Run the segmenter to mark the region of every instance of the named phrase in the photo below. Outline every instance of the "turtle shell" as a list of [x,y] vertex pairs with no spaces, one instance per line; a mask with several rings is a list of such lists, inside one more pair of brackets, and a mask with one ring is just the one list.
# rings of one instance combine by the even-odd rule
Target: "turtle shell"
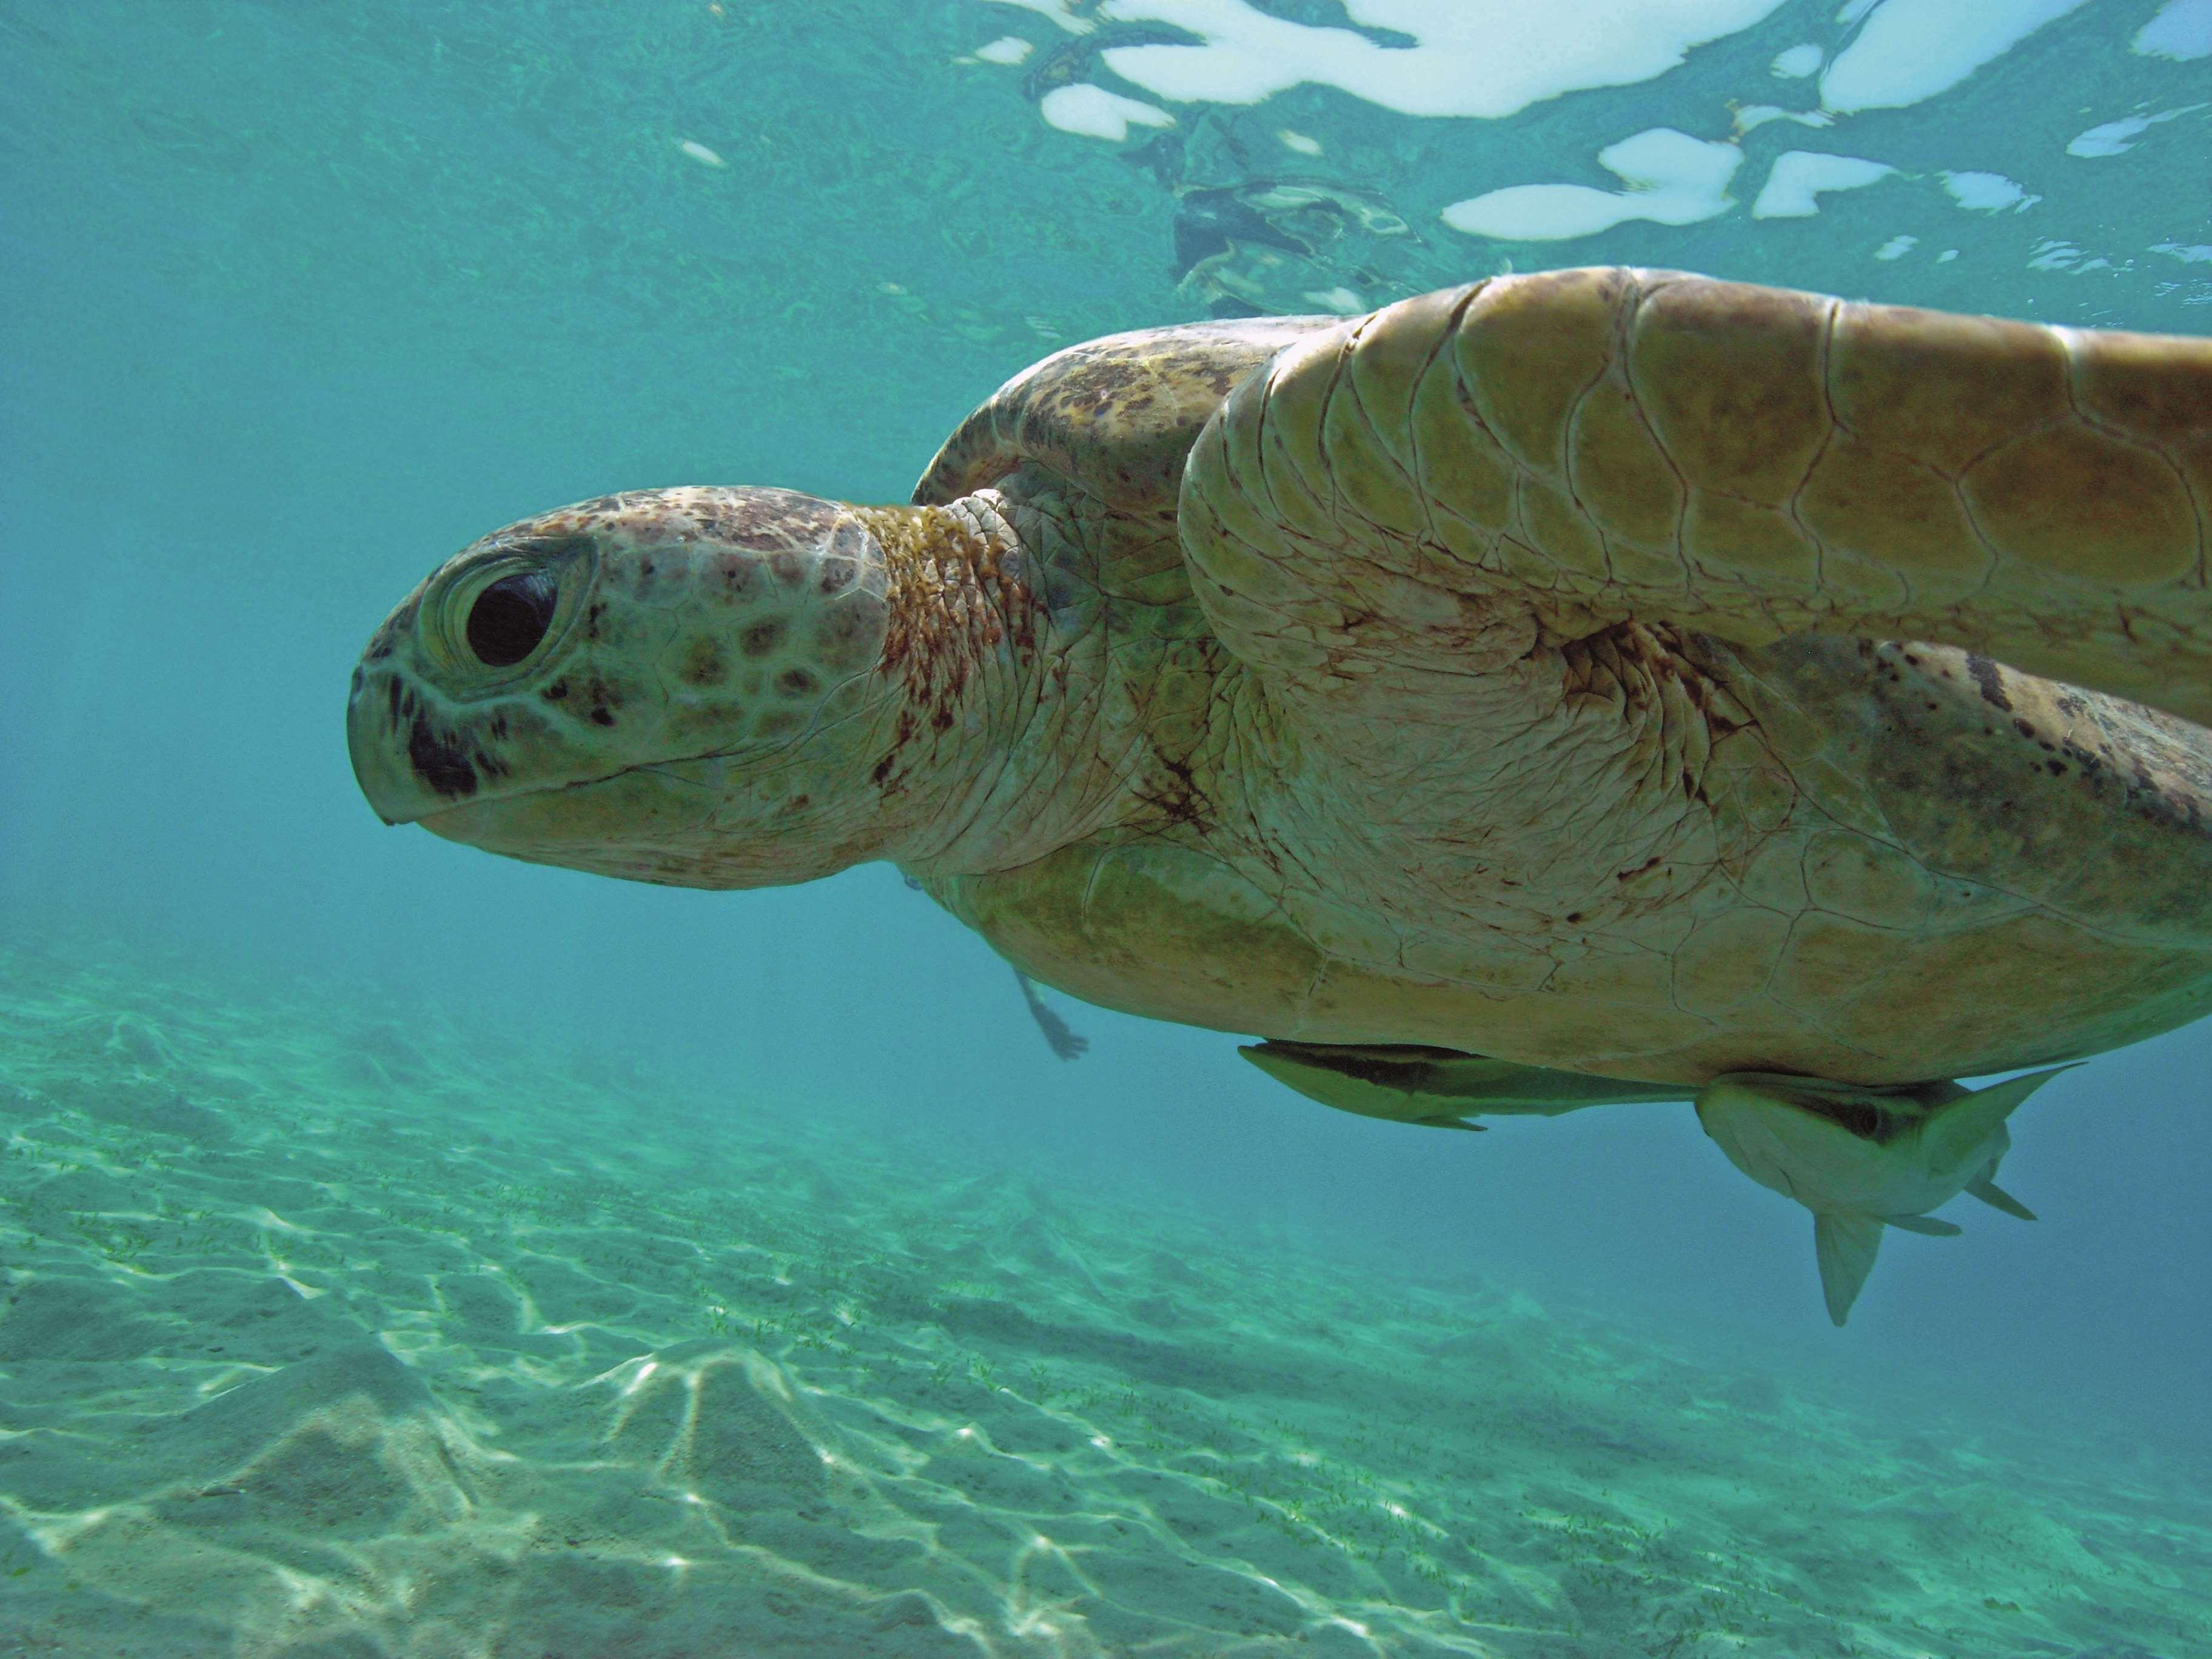
[[994,484],[1026,465],[1046,468],[1115,509],[1128,513],[1173,512],[1185,459],[1204,423],[1237,385],[1291,342],[1343,320],[1333,315],[1202,321],[1109,336],[1071,347],[1039,362],[1006,383],[960,425],[927,469],[913,495],[916,505],[941,505]]

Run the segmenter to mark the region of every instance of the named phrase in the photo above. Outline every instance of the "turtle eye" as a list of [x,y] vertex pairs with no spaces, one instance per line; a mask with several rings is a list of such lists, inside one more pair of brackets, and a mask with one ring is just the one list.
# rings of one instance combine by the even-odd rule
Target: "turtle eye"
[[471,651],[483,665],[495,669],[513,666],[526,659],[544,640],[553,617],[559,591],[554,579],[543,570],[535,570],[507,575],[485,587],[474,599],[465,624],[465,637]]

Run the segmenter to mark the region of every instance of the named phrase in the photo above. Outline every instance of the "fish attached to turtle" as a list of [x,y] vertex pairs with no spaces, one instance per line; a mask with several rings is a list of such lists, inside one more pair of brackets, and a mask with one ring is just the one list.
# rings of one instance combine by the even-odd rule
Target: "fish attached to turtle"
[[1496,277],[1353,317],[1270,317],[1163,327],[1072,347],[1016,377],[957,428],[904,506],[850,506],[769,488],[705,486],[623,493],[549,512],[488,535],[438,568],[378,629],[354,677],[348,732],[357,778],[383,817],[510,856],[653,882],[716,889],[803,882],[867,860],[891,860],[1029,977],[1104,1006],[1261,1037],[1255,1060],[1315,1098],[1372,1115],[1461,1127],[1484,1113],[1683,1097],[1740,1166],[1814,1210],[1831,1310],[1840,1320],[1880,1236],[1961,1189],[1987,1197],[2016,1086],[1978,1106],[1952,1079],[2059,1065],[2185,1024],[2212,1006],[2212,340],[2063,329],[1854,302],[1658,270],[1590,269]]

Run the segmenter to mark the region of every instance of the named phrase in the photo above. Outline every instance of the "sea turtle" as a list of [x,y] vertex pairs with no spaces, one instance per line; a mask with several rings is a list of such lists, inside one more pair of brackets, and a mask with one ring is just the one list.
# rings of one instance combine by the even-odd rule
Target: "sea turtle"
[[[604,495],[495,531],[441,566],[377,631],[354,678],[348,731],[357,778],[382,817],[508,855],[653,882],[720,889],[804,881],[866,860],[892,860],[1026,975],[1100,1005],[1268,1039],[1254,1058],[1322,1100],[1418,1122],[1674,1095],[1707,1102],[1709,1130],[1757,1109],[1819,1117],[1845,1139],[1765,1133],[1753,1173],[1804,1198],[1924,1206],[1947,1193],[1896,1118],[1959,1109],[1950,1079],[2069,1060],[2184,1024],[2212,1006],[2212,341],[2080,331],[1852,302],[1666,271],[1585,268],[1493,278],[1354,317],[1272,317],[1170,326],[1077,345],[1019,374],[957,428],[905,507],[853,507],[773,489],[695,487]],[[1987,1181],[1995,1156],[1945,1165],[1963,1184]]]

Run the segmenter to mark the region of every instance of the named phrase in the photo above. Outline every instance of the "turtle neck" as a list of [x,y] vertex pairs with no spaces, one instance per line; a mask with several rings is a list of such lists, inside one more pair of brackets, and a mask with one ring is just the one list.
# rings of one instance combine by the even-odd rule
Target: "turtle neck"
[[1100,710],[1109,669],[1103,641],[1081,625],[1096,594],[1047,556],[1045,543],[1065,533],[1055,520],[986,489],[943,506],[855,509],[882,549],[888,577],[886,636],[877,669],[884,694],[870,726],[877,747],[869,778],[882,797],[885,856],[917,872],[971,873],[1016,866],[1095,831],[1111,818],[1126,787],[1114,755],[1100,750]]

